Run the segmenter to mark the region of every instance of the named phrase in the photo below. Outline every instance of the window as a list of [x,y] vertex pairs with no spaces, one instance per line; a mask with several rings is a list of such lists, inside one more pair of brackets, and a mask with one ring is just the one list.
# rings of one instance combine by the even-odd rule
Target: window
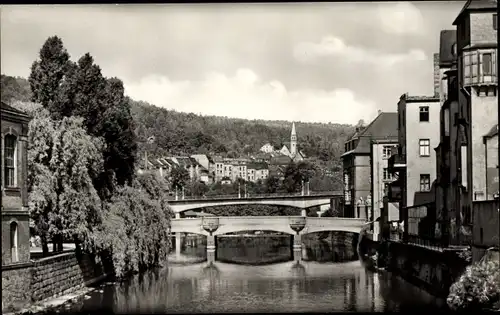
[[493,14],[493,29],[496,30],[497,30],[497,14]]
[[490,53],[485,53],[483,54],[482,55],[482,67],[483,75],[492,75],[492,54]]
[[419,142],[419,150],[420,156],[430,156],[430,140],[428,139],[420,139]]
[[392,176],[388,170],[388,168],[384,168],[383,171],[383,179],[384,181],[391,180],[392,178]]
[[16,160],[15,162],[16,156],[16,137],[12,135],[5,136],[4,151],[5,156],[4,157],[5,187],[15,187],[17,183],[15,174]]
[[425,192],[430,191],[430,175],[428,174],[421,174],[420,177],[420,191]]
[[391,155],[392,150],[392,146],[384,146],[383,149],[383,157],[384,159],[388,159]]
[[429,106],[422,106],[418,109],[420,109],[420,122],[428,122],[429,120]]
[[18,227],[16,222],[12,222],[10,225],[10,240],[11,254],[11,258],[12,262],[17,262],[18,260]]

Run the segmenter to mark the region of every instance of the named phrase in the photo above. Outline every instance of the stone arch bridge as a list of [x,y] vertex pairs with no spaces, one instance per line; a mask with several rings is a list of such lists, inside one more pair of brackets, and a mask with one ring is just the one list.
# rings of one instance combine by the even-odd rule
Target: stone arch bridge
[[295,260],[300,260],[302,244],[300,236],[310,233],[326,231],[343,231],[347,232],[360,233],[366,225],[365,219],[349,218],[329,217],[279,216],[245,216],[229,217],[213,217],[193,218],[173,219],[171,222],[171,232],[176,233],[176,252],[180,255],[181,237],[181,233],[186,233],[201,234],[207,236],[207,254],[209,261],[215,260],[215,236],[228,233],[256,230],[262,230],[286,233],[294,235],[294,254]]

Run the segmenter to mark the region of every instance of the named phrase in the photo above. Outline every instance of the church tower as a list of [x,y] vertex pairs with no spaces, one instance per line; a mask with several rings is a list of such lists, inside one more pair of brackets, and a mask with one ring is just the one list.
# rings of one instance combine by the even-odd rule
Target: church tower
[[297,153],[297,138],[295,126],[294,121],[292,124],[291,138],[290,145],[290,152],[293,158]]

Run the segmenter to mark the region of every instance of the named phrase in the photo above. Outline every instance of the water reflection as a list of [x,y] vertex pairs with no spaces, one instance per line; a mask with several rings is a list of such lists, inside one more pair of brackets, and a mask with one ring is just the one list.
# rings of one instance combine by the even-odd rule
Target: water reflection
[[[217,242],[217,261],[213,263],[202,263],[178,265],[173,263],[167,268],[152,271],[133,277],[125,282],[106,285],[91,294],[90,298],[82,300],[66,310],[90,312],[97,309],[117,313],[212,313],[235,312],[299,312],[366,311],[403,311],[423,307],[425,311],[438,310],[442,302],[400,279],[389,274],[373,274],[358,261],[356,249],[357,239],[354,235],[327,233],[310,234],[302,238],[303,262],[291,261],[293,240],[291,236],[241,237],[218,237]],[[206,242],[191,241],[191,246],[183,246],[182,254],[188,257],[206,257]]]
[[[245,235],[220,235],[216,237],[216,261],[241,264],[259,265],[283,262],[293,260],[293,235],[255,235],[247,234]],[[358,259],[357,248],[357,234],[352,233],[332,232],[308,233],[302,237],[302,259],[307,261],[330,262],[338,262],[353,261]],[[182,259],[172,256],[171,262],[177,262],[198,261],[206,259],[206,240],[204,236],[198,235],[189,235],[188,237],[184,237],[181,243],[181,251]]]
[[149,313],[153,312],[182,313],[260,312],[312,312],[351,311],[361,312],[368,311],[402,311],[417,307],[426,307],[430,310],[437,310],[438,306],[434,298],[399,279],[386,275],[373,274],[365,269],[360,262],[352,262],[344,263],[290,262],[261,266],[238,265],[217,262],[213,264],[177,265],[136,276],[126,282],[105,286],[102,293],[94,292],[90,299],[82,301],[73,306],[72,311],[88,311],[103,309],[117,313]]

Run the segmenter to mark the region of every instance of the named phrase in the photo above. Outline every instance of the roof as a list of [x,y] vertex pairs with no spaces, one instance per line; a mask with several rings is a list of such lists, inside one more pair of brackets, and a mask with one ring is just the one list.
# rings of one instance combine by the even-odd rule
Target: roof
[[486,138],[491,138],[497,135],[498,135],[498,124],[494,126],[493,126],[488,133],[483,136]]
[[276,156],[271,159],[270,164],[275,165],[286,165],[292,162],[292,159],[289,157],[285,155],[278,155],[280,156]]
[[343,155],[354,153],[355,154],[370,153],[370,144],[371,140],[378,139],[383,139],[398,138],[398,112],[381,112],[368,126],[358,133],[359,141],[355,149],[345,153]]
[[255,163],[255,162],[247,165],[247,169],[251,169],[258,170],[268,169],[268,167],[266,163]]
[[457,16],[453,23],[453,25],[457,25],[463,17],[463,16],[471,11],[496,11],[497,9],[498,3],[497,5],[497,0],[468,0],[460,12]]
[[440,100],[440,98],[435,96],[413,96],[406,94],[404,94],[401,99],[403,99],[407,102],[439,102]]
[[1,102],[1,110],[4,111],[9,111],[14,113],[17,115],[22,116],[28,118],[30,117],[26,114],[26,113],[15,108],[3,102]]
[[442,30],[440,33],[440,37],[439,60],[439,65],[442,67],[447,66],[451,66],[451,65],[455,59],[452,49],[453,46],[456,42],[457,33],[456,30]]

